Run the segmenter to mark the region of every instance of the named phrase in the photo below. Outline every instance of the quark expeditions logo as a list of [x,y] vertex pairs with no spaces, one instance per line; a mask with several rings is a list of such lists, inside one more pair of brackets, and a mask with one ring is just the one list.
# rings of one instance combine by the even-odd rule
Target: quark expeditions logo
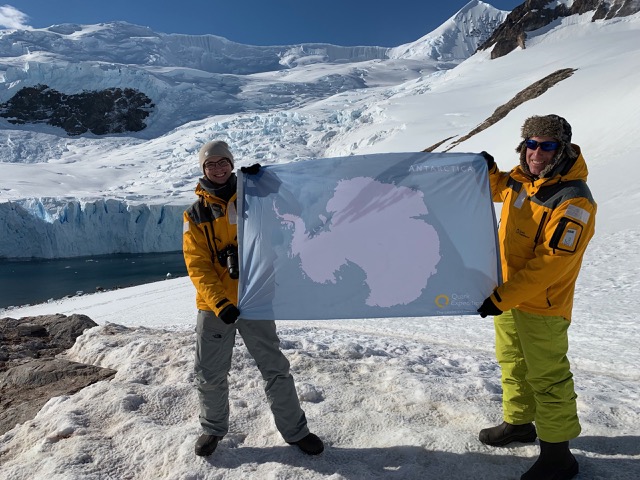
[[450,304],[450,297],[444,294],[440,294],[435,297],[435,303],[437,307],[442,309],[446,307]]
[[453,308],[457,310],[459,309],[466,310],[470,307],[477,308],[480,306],[480,303],[472,300],[469,294],[453,293],[449,295],[444,294],[440,294],[435,297],[434,302],[438,308],[443,309],[449,307]]

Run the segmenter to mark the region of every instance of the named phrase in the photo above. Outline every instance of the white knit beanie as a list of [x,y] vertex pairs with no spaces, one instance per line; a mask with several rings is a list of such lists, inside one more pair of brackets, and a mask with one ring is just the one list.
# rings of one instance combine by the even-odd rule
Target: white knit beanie
[[211,141],[202,146],[199,152],[199,163],[202,171],[204,172],[204,164],[206,160],[212,157],[217,156],[227,158],[230,162],[233,169],[234,159],[232,154],[227,143],[223,141]]

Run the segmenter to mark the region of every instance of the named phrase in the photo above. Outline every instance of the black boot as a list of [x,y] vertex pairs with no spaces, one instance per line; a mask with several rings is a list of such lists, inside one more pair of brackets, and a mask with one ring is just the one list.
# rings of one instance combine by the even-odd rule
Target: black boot
[[537,438],[535,427],[530,423],[519,425],[515,425],[505,422],[501,423],[503,424],[490,428],[482,429],[479,434],[479,441],[487,445],[494,446],[504,446],[513,442],[533,442]]
[[575,458],[569,450],[569,442],[551,443],[540,440],[540,455],[538,459],[530,469],[521,476],[521,480],[569,480],[579,473],[579,467]]
[[218,443],[223,437],[205,434],[201,434],[196,442],[195,447],[195,454],[199,456],[208,456],[212,454],[217,447]]
[[324,448],[324,445],[321,439],[314,434],[310,433],[301,439],[295,442],[287,442],[291,445],[295,445],[303,452],[309,455],[317,455],[323,452]]

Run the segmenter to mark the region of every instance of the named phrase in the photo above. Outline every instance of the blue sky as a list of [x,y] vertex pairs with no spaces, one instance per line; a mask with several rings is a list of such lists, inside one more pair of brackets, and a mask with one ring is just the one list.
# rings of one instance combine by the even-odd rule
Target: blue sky
[[[285,45],[309,42],[319,42],[340,45],[370,45],[392,47],[417,40],[443,23],[466,4],[466,0],[443,1],[439,0],[324,0],[315,2],[302,0],[230,0],[223,2],[212,0],[110,0],[106,1],[82,0],[10,0],[0,7],[0,28],[18,28],[22,26],[42,28],[61,23],[92,24],[120,20],[149,27],[156,32],[194,34],[215,34],[239,43],[255,45]],[[484,2],[503,10],[512,10],[524,0],[488,0]]]

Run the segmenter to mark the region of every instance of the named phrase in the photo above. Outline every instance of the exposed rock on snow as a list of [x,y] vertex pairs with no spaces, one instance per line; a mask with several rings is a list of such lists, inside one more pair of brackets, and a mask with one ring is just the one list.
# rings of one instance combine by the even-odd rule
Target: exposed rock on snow
[[25,317],[18,320],[11,318],[0,319],[0,408],[0,435],[11,429],[16,425],[34,417],[44,404],[52,397],[74,393],[88,385],[112,377],[117,371],[56,358],[56,355],[72,347],[77,337],[90,328],[98,325],[85,315],[75,315],[67,316],[58,314],[33,317]]
[[563,2],[555,0],[527,0],[512,11],[505,20],[479,48],[479,50],[485,50],[492,47],[491,54],[492,59],[506,55],[518,47],[525,48],[527,33],[547,26],[559,18],[566,17],[576,14],[592,13],[592,21],[632,15],[640,10],[640,3],[636,0],[575,0],[568,6]]

